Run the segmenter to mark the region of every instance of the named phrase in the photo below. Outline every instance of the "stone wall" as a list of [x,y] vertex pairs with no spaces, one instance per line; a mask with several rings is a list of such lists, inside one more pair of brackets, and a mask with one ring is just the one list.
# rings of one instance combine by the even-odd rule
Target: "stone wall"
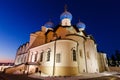
[[22,64],[21,65],[8,68],[5,69],[5,73],[12,73],[19,74],[23,74],[23,71],[25,66],[26,65]]
[[120,72],[120,67],[109,67],[109,71],[112,72]]

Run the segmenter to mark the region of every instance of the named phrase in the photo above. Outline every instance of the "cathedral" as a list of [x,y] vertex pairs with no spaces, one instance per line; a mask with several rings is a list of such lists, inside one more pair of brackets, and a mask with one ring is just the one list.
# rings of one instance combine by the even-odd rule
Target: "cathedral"
[[88,35],[85,31],[86,25],[82,22],[80,21],[74,25],[71,24],[72,18],[73,17],[71,13],[67,10],[65,8],[65,10],[60,16],[60,24],[56,25],[54,25],[52,21],[49,21],[42,26],[41,25],[41,30],[30,34],[30,41],[20,46],[17,51],[13,67],[5,69],[5,73],[10,73],[29,74],[33,74],[38,72],[42,75],[43,74],[50,76],[73,76],[78,75],[84,73],[97,73],[105,71],[109,70],[108,69],[107,61],[106,56],[106,54],[97,51],[97,46],[95,41],[92,35]]

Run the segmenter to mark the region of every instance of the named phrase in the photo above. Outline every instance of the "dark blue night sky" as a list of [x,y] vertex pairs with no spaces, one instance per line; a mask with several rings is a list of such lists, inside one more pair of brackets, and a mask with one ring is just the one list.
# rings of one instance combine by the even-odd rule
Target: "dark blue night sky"
[[56,25],[60,23],[60,16],[64,11],[64,6],[66,3],[68,7],[68,11],[71,12],[72,16],[73,16],[72,23],[74,25],[78,23],[79,19],[86,24],[86,32],[93,35],[97,43],[99,51],[102,51],[108,54],[109,55],[113,53],[117,48],[119,51],[120,47],[120,1],[118,0],[0,0],[0,61],[5,60],[14,60],[17,48],[22,44],[28,42],[30,33],[40,30],[40,27],[46,23],[50,19]]

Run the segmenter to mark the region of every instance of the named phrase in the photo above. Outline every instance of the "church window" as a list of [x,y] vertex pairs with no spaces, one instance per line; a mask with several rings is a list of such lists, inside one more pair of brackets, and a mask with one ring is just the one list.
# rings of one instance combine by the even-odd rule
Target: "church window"
[[40,55],[40,62],[44,61],[43,60],[43,53],[45,52],[41,52]]
[[56,54],[56,63],[60,63],[61,59],[61,57],[60,53],[58,54]]
[[73,49],[73,61],[76,61],[76,50]]
[[50,61],[50,52],[51,52],[50,48],[47,52],[47,61]]
[[35,63],[37,60],[38,51],[37,53],[36,51],[34,61]]
[[31,53],[30,62],[32,62],[33,52]]
[[21,54],[21,63],[23,63],[24,55],[22,56]]
[[26,56],[24,56],[24,62],[26,62]]

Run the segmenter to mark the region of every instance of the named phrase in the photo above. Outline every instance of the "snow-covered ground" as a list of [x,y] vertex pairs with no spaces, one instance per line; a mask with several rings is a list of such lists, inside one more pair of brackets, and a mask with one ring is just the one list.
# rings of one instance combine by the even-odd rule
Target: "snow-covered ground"
[[30,75],[20,74],[10,74],[0,73],[0,80],[2,79],[3,80],[120,80],[120,75],[119,77],[120,73],[114,72],[103,72],[105,73],[93,74],[81,74],[78,76],[63,77],[48,76],[43,75],[45,76],[40,76],[40,74],[38,73]]
[[[73,80],[86,79],[94,78],[99,77],[110,76],[114,76],[120,78],[120,74],[119,76],[120,73],[116,72],[104,72],[102,73],[88,73],[80,74],[77,76],[71,76],[67,77],[59,76],[61,77],[52,76],[48,76],[44,74],[39,75],[41,74],[37,73],[34,74],[30,75],[29,76],[29,77],[41,79],[48,80]],[[42,75],[42,76],[41,77],[41,75]]]

